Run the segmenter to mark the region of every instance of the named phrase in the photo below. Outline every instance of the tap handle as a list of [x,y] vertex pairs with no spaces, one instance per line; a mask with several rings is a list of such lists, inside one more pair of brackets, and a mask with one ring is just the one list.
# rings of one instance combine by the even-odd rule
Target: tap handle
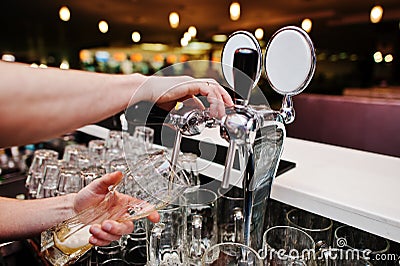
[[249,48],[238,48],[235,52],[233,62],[233,68],[234,90],[234,99],[242,99],[247,103],[250,97],[251,90],[253,89],[254,85],[257,75],[259,55],[257,51],[253,49]]
[[233,166],[234,160],[235,159],[236,147],[237,145],[235,140],[233,139],[231,139],[229,145],[226,158],[224,171],[223,178],[221,186],[224,189],[228,189],[230,184],[230,178],[231,170]]
[[244,218],[242,208],[238,207],[235,207],[233,210],[234,224],[234,234],[235,238],[234,242],[237,243],[243,243],[244,235],[243,226],[244,222]]
[[202,243],[201,235],[202,229],[202,223],[203,217],[200,215],[193,215],[192,220],[192,242],[190,247],[189,256],[194,259],[202,258],[201,257],[206,249]]
[[151,231],[149,250],[149,255],[150,259],[149,264],[153,266],[156,266],[161,264],[161,239],[163,232],[165,228],[165,224],[161,222],[160,222],[156,224],[155,224]]

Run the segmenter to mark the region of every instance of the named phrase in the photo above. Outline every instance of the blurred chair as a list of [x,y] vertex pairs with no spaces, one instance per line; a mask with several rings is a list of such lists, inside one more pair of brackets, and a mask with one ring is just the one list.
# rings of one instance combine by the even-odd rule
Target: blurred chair
[[287,126],[287,135],[291,137],[319,142],[341,146],[388,155],[400,157],[400,99],[390,99],[367,97],[339,96],[311,94],[303,94],[294,97],[294,105],[296,113],[296,118],[293,124]]

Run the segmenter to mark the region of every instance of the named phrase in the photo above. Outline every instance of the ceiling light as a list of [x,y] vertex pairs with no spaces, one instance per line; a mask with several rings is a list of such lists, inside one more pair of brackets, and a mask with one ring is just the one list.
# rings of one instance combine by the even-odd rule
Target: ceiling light
[[262,28],[257,28],[255,31],[255,37],[259,40],[261,40],[263,38],[264,34],[264,32]]
[[227,36],[223,34],[217,34],[212,36],[212,40],[215,42],[225,42],[227,40]]
[[68,8],[69,7],[64,6],[60,8],[59,12],[59,16],[62,21],[69,21],[70,19],[70,12]]
[[108,31],[108,23],[105,21],[100,21],[98,25],[100,32],[105,33],[109,32]]
[[373,23],[377,23],[381,21],[383,14],[383,8],[381,6],[377,5],[372,8],[370,14],[370,21]]
[[240,17],[240,4],[237,2],[233,2],[232,4],[231,2],[230,9],[230,16],[231,20],[235,21],[239,19]]
[[189,32],[185,32],[183,36],[184,39],[188,40],[188,43],[190,41],[192,37],[190,33]]
[[312,26],[312,21],[309,19],[307,18],[303,20],[301,25],[302,29],[306,31],[308,34],[311,30]]
[[188,33],[190,34],[192,38],[196,37],[197,33],[197,30],[195,26],[190,26],[188,29]]
[[393,61],[393,56],[391,54],[387,54],[384,58],[385,62],[389,63]]
[[141,36],[140,33],[135,31],[136,32],[133,32],[131,37],[133,42],[137,43],[138,42],[141,40]]
[[189,41],[183,37],[182,39],[181,37],[180,43],[182,47],[184,47],[188,45]]
[[171,27],[173,28],[177,28],[179,25],[179,17],[178,13],[174,12],[171,12],[169,15],[169,22]]
[[373,57],[375,62],[378,63],[382,62],[383,58],[382,53],[379,51],[378,51],[374,53]]

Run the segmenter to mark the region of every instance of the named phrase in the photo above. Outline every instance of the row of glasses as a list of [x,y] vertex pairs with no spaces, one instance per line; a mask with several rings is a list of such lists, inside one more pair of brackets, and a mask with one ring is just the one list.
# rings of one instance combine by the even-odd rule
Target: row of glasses
[[[389,251],[390,245],[388,240],[353,227],[346,225],[339,226],[333,231],[333,220],[299,209],[295,208],[283,213],[286,221],[285,225],[279,226],[271,226],[264,234],[264,250],[268,256],[267,265],[309,265],[347,266],[368,265],[392,265],[393,261],[385,260],[377,260],[376,257]],[[278,250],[285,251],[279,255],[280,262],[276,263]],[[289,254],[290,251],[298,253]]]
[[114,130],[110,131],[106,140],[97,139],[89,141],[87,146],[79,144],[70,144],[66,146],[62,155],[62,160],[58,160],[59,156],[59,152],[48,149],[39,149],[34,152],[32,163],[29,168],[25,184],[30,198],[35,198],[52,197],[58,195],[63,195],[74,192],[77,192],[96,178],[102,176],[105,172],[109,172],[122,169],[116,169],[111,166],[112,162],[116,160],[125,160],[123,141],[128,142],[135,156],[130,156],[129,160],[136,160],[137,156],[151,150],[154,136],[154,130],[147,127],[139,127],[135,129],[134,137],[128,136],[126,132]]

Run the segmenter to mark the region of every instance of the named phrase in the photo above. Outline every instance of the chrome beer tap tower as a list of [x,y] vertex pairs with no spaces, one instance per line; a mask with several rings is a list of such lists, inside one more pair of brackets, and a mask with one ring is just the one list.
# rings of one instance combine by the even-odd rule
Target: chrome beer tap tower
[[[219,119],[211,117],[207,109],[199,108],[195,99],[190,99],[172,111],[169,116],[169,121],[177,130],[174,146],[171,158],[173,166],[177,161],[182,135],[191,136],[200,134],[206,127],[220,127],[220,137],[229,142],[221,188],[226,189],[235,184],[230,178],[236,155],[239,161],[244,201],[243,206],[244,225],[239,240],[256,250],[260,249],[262,245],[262,235],[266,210],[272,183],[276,173],[283,147],[285,136],[285,125],[294,121],[295,115],[292,97],[305,89],[309,83],[315,71],[316,59],[313,44],[306,32],[297,27],[291,26],[278,30],[271,38],[266,48],[264,58],[259,44],[252,34],[244,31],[239,31],[232,34],[227,41],[222,52],[222,71],[228,84],[234,92],[234,106],[226,108],[225,115]],[[283,96],[282,106],[279,111],[271,110],[268,105],[252,105],[250,96],[260,77],[263,64],[266,76],[271,87]]]

